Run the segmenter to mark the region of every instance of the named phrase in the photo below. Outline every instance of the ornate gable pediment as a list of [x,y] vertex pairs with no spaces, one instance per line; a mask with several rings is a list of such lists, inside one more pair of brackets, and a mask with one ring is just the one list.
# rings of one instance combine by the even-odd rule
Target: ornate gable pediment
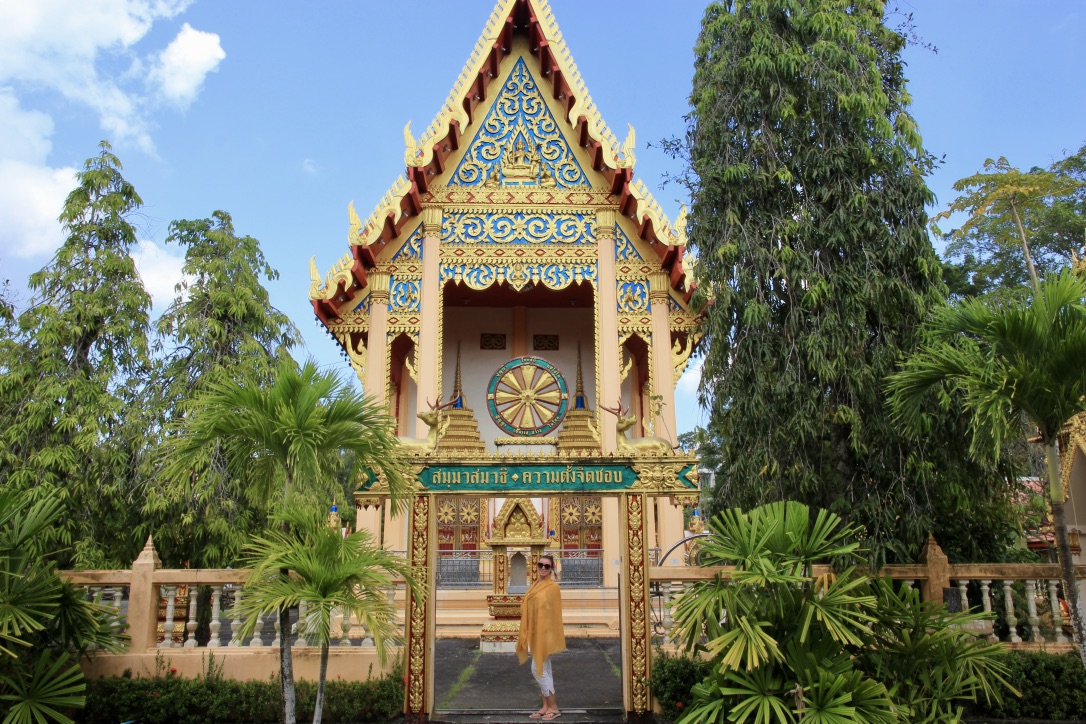
[[565,189],[590,186],[590,182],[547,104],[534,76],[522,56],[516,62],[508,74],[493,104],[480,125],[465,154],[446,183],[450,186],[495,188],[508,187],[532,187]]

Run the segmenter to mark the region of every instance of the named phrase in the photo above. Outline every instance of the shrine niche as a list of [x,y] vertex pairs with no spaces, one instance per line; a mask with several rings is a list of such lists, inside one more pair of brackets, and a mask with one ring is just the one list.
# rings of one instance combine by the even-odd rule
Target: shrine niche
[[513,554],[524,562],[527,586],[537,579],[537,565],[540,557],[552,541],[544,532],[543,520],[530,498],[508,498],[495,518],[492,533],[485,543],[493,550],[494,574],[493,593],[487,597],[488,609],[492,619],[484,625],[480,639],[483,652],[507,652],[513,650],[519,630],[520,608],[524,590],[510,590],[511,569],[510,548],[528,548],[526,557],[523,550]]

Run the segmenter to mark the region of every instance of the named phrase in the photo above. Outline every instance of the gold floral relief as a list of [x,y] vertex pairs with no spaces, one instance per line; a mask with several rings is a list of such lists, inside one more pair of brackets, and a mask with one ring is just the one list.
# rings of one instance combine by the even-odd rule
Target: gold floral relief
[[627,530],[627,550],[629,565],[629,612],[630,668],[629,679],[633,710],[639,715],[648,710],[649,704],[648,677],[648,648],[649,644],[647,591],[646,580],[646,563],[644,506],[645,496],[638,494],[625,495]]
[[[408,713],[423,714],[425,705],[426,649],[426,626],[428,598],[413,596],[409,589],[407,601],[408,619],[406,680]],[[409,565],[416,580],[424,581],[428,580],[430,496],[420,495],[415,498],[412,508],[411,527],[411,545],[409,553]]]

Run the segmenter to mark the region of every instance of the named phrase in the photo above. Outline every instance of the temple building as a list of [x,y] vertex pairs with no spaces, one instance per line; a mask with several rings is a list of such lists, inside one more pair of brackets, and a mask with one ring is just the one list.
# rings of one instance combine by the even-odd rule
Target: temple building
[[[636,677],[647,671],[645,566],[684,563],[681,548],[664,562],[657,558],[684,537],[684,511],[698,504],[697,462],[677,450],[674,388],[698,341],[689,264],[684,264],[685,209],[672,224],[643,182],[635,179],[635,136],[631,125],[621,143],[596,111],[546,0],[499,0],[456,83],[434,121],[416,138],[409,124],[404,128],[405,170],[364,220],[350,207],[347,252],[323,278],[313,260],[310,296],[316,316],[345,352],[367,395],[381,400],[395,419],[416,484],[409,516],[390,516],[380,480],[365,481],[357,493],[358,526],[372,530],[385,547],[402,551],[428,574],[437,597],[412,603],[408,638],[424,646],[447,611],[477,601],[493,643],[515,634],[515,622],[502,622],[514,596],[534,579],[536,558],[544,552],[556,555],[562,587],[581,590],[586,629],[623,630],[630,710],[644,709],[644,685]],[[420,658],[407,694],[424,697],[427,661]],[[421,697],[412,711],[429,711]]]

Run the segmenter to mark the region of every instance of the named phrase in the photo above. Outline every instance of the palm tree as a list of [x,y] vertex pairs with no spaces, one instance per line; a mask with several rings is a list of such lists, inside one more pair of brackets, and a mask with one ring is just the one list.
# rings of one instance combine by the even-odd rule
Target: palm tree
[[[169,478],[186,485],[194,465],[200,461],[205,448],[219,443],[225,453],[230,474],[246,482],[249,500],[258,506],[272,500],[284,507],[303,501],[329,500],[334,496],[335,474],[345,457],[353,457],[356,471],[370,470],[387,484],[394,512],[401,510],[407,486],[390,417],[383,407],[349,388],[336,374],[321,372],[311,360],[299,370],[290,359],[282,361],[270,384],[264,385],[254,376],[224,383],[213,383],[194,406],[194,411],[166,446],[164,469]],[[285,723],[295,724],[295,694],[289,632],[289,606],[279,609],[280,629],[287,643],[279,649]],[[282,520],[282,532],[287,534],[289,524]],[[288,576],[286,568],[279,570],[284,579]]]
[[[329,649],[333,638],[332,619],[335,612],[360,620],[371,634],[382,665],[387,661],[387,644],[398,638],[394,606],[385,593],[396,577],[403,577],[414,594],[419,595],[422,589],[411,576],[409,565],[401,558],[375,545],[370,534],[363,530],[344,537],[339,528],[326,524],[319,513],[302,510],[283,513],[278,519],[286,523],[291,532],[274,531],[257,538],[247,546],[250,573],[240,611],[244,621],[240,635],[251,635],[258,620],[272,612],[292,608],[304,601],[307,605],[305,618],[299,621],[298,630],[319,646],[321,651],[319,679],[313,722],[319,724],[322,716]],[[289,569],[290,577],[280,576],[280,569]]]
[[912,430],[922,433],[925,423],[924,409],[934,388],[945,405],[958,396],[972,419],[971,454],[999,456],[1002,441],[1014,434],[1023,415],[1037,428],[1047,463],[1048,489],[1065,597],[1068,601],[1074,634],[1084,666],[1086,662],[1086,627],[1075,577],[1066,521],[1065,498],[1060,472],[1059,437],[1067,421],[1086,409],[1086,304],[1086,281],[1066,271],[1039,283],[1031,300],[998,302],[974,298],[940,309],[929,324],[930,338],[889,380],[890,402],[894,418]]
[[121,651],[120,638],[113,633],[117,613],[108,607],[83,599],[83,591],[58,577],[50,559],[56,552],[52,544],[56,527],[64,512],[60,501],[50,498],[35,501],[30,493],[3,489],[0,493],[0,710],[5,722],[24,723],[52,721],[71,724],[63,711],[85,705],[85,679],[70,651],[82,656],[92,647],[115,653]]

